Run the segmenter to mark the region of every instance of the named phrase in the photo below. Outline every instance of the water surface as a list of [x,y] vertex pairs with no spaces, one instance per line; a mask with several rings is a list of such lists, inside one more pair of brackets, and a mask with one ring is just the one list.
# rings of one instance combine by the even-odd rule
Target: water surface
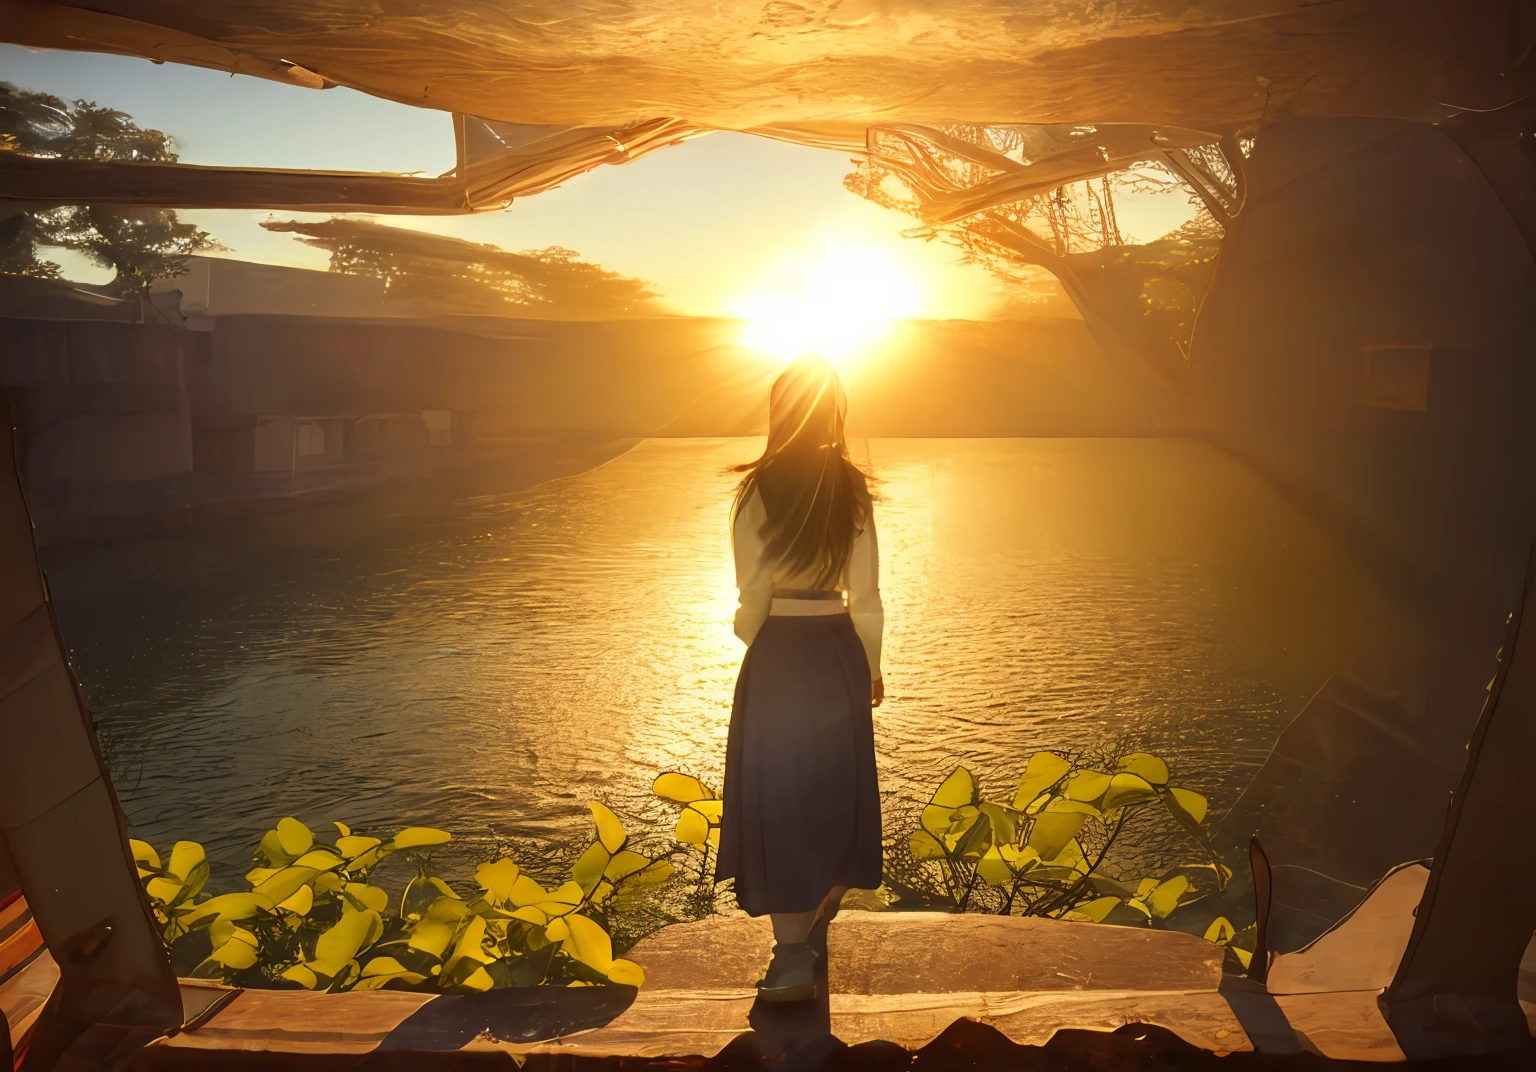
[[[623,814],[656,816],[646,789],[657,771],[680,768],[718,783],[740,645],[730,631],[734,599],[727,527],[730,464],[753,456],[758,440],[650,440],[597,468],[516,492],[486,488],[435,503],[425,514],[347,527],[293,519],[306,539],[271,539],[226,527],[54,557],[49,576],[133,833],[161,845],[181,836],[205,842],[215,862],[215,887],[233,887],[260,832],[283,814],[377,829],[418,823],[446,827],[483,859],[504,841],[584,838],[587,799],[603,799]],[[1395,614],[1358,561],[1262,480],[1212,448],[1190,440],[874,440],[858,448],[880,477],[879,525],[888,626],[885,662],[888,701],[876,714],[883,787],[898,798],[923,796],[956,761],[968,763],[996,788],[1011,782],[1035,748],[1091,748],[1123,740],[1171,758],[1178,779],[1230,805],[1286,722],[1331,673],[1381,662]]]

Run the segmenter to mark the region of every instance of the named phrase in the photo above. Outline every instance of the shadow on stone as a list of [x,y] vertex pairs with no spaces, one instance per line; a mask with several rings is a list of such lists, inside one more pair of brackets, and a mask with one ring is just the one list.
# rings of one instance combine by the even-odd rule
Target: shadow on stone
[[766,1066],[818,1072],[823,1069],[840,1068],[847,1046],[832,1036],[828,987],[825,961],[819,961],[817,968],[818,997],[812,1001],[779,1004],[757,1000],[747,1016]]
[[632,1004],[637,992],[631,987],[603,986],[571,988],[535,987],[503,989],[480,994],[437,997],[410,1015],[379,1044],[378,1051],[414,1051],[457,1050],[482,1034],[507,1043],[534,1043],[608,1025]]

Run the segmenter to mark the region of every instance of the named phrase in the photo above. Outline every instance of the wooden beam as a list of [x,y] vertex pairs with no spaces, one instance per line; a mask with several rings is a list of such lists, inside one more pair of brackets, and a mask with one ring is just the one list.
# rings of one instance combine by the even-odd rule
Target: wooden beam
[[[360,212],[435,215],[465,214],[477,210],[469,201],[464,180],[456,177],[430,178],[351,172],[217,167],[172,163],[131,163],[43,158],[0,152],[0,198],[46,205],[105,204],[182,208],[277,209],[313,212]],[[484,206],[500,209],[509,198]]]

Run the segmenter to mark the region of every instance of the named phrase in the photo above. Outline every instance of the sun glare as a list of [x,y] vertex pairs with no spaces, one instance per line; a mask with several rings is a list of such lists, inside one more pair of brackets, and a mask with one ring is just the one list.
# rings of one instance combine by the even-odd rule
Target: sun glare
[[922,283],[885,254],[859,246],[844,245],[822,250],[792,289],[752,294],[737,300],[732,311],[745,322],[741,344],[787,362],[807,352],[820,353],[833,363],[845,366],[864,354],[890,332],[896,320],[918,314],[925,295]]

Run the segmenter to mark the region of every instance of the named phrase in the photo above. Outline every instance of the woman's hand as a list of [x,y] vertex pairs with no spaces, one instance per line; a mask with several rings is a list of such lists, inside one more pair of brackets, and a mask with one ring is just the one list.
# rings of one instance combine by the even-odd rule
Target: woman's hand
[[880,706],[884,698],[884,694],[883,677],[873,679],[871,685],[872,697],[871,701],[872,707],[876,707]]

